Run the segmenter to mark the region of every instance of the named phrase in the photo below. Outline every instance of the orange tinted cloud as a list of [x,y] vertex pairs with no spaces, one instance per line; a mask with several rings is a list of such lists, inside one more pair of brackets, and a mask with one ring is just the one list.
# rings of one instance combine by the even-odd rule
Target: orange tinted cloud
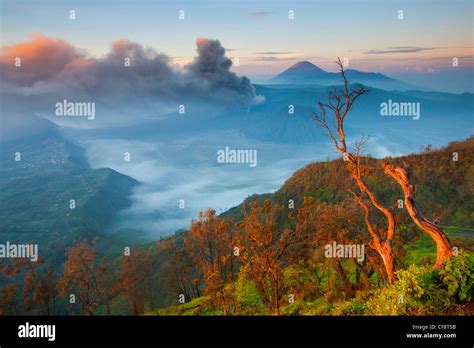
[[[46,37],[40,34],[36,34],[31,37],[29,41],[22,42],[14,45],[2,47],[0,50],[0,66],[2,74],[2,78],[7,81],[22,85],[32,85],[36,82],[49,79],[60,73],[69,65],[81,66],[86,64],[86,58],[71,45],[64,40]],[[18,57],[21,61],[21,66],[15,67],[15,61]]]
[[202,37],[198,37],[196,40],[196,44],[198,47],[204,45],[208,43],[208,39]]

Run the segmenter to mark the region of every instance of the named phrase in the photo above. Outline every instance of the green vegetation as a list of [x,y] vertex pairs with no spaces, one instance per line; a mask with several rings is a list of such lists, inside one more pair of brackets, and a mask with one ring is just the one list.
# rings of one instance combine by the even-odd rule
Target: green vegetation
[[436,271],[426,266],[419,266],[411,265],[408,270],[401,270],[397,272],[397,281],[392,285],[383,287],[376,290],[369,296],[365,313],[371,315],[433,315],[437,314],[456,315],[470,314],[471,309],[467,307],[474,294],[473,280],[474,274],[474,254],[462,252],[458,256],[451,259],[442,271]]
[[[412,170],[412,179],[417,188],[417,202],[425,216],[439,224],[449,239],[456,255],[440,270],[432,269],[436,255],[436,249],[432,239],[412,223],[404,209],[396,210],[397,232],[394,248],[397,265],[396,280],[393,284],[387,284],[379,272],[371,272],[363,285],[355,286],[351,295],[343,291],[344,285],[338,273],[316,253],[299,263],[289,262],[283,271],[286,288],[282,301],[281,315],[472,315],[474,311],[473,301],[474,249],[474,222],[472,190],[474,183],[473,171],[474,163],[474,137],[462,142],[455,142],[440,150],[431,150],[390,160],[396,163],[407,163]],[[244,202],[221,216],[237,223],[244,218],[242,211],[255,201],[260,205],[267,199],[276,205],[287,207],[291,199],[295,201],[295,210],[303,205],[303,197],[313,197],[317,201],[337,206],[348,199],[347,189],[353,185],[345,176],[341,160],[320,163],[312,163],[298,171],[273,195],[252,195]],[[247,269],[241,266],[237,280],[225,283],[225,289],[230,291],[229,299],[234,305],[232,314],[245,315],[274,315],[274,311],[265,306]],[[172,315],[188,314],[201,315],[212,314],[221,315],[220,306],[212,302],[209,296],[195,298],[185,305],[167,307],[147,314]],[[375,169],[366,179],[384,204],[395,201],[402,196],[396,183],[383,179],[378,160],[365,158]],[[351,284],[360,284],[362,275],[350,260],[342,260],[341,264]],[[288,218],[279,214],[278,226],[295,226]],[[458,153],[459,161],[452,161],[453,152]],[[294,294],[294,301],[288,301],[287,294]],[[367,237],[361,224],[361,235]]]
[[[360,209],[348,192],[354,185],[345,173],[342,160],[310,164],[298,171],[274,194],[252,195],[242,204],[219,216],[212,209],[202,213],[188,228],[158,242],[132,246],[130,256],[122,256],[126,230],[112,238],[101,233],[115,212],[129,204],[124,193],[135,185],[134,181],[108,169],[93,170],[81,163],[79,154],[60,141],[42,140],[41,145],[55,147],[59,163],[52,165],[38,153],[34,165],[46,168],[38,174],[24,163],[17,169],[10,159],[3,158],[0,198],[13,203],[1,205],[2,236],[12,241],[26,240],[48,246],[48,264],[28,265],[0,264],[6,286],[0,287],[0,314],[41,313],[55,300],[57,304],[56,313],[92,314],[199,315],[473,315],[474,236],[472,204],[474,137],[463,142],[452,143],[447,148],[391,159],[397,163],[409,163],[417,190],[417,202],[426,217],[438,224],[450,240],[454,255],[441,269],[432,268],[437,254],[433,240],[412,222],[405,209],[395,208],[396,231],[393,248],[397,268],[394,284],[389,284],[379,255],[369,246],[370,238]],[[374,170],[364,177],[384,205],[393,205],[402,194],[395,183],[384,179],[377,159],[365,158]],[[326,258],[323,245],[335,240],[365,245],[365,258],[362,262],[349,258]],[[100,286],[89,290],[94,301],[68,306],[65,299],[71,288],[84,292],[82,279],[99,279]],[[74,267],[80,256],[90,264],[86,271]],[[39,198],[39,185],[49,185],[49,190]],[[72,195],[77,202],[72,213],[67,202]],[[85,238],[90,240],[101,237],[96,244],[77,243]],[[64,249],[70,246],[68,256],[63,271]],[[21,285],[24,276],[24,284],[47,284],[45,288]],[[452,152],[458,152],[459,162],[452,162]],[[37,296],[46,289],[51,292],[50,296]],[[34,149],[25,148],[22,153],[33,153]],[[33,299],[40,299],[47,303],[35,303]],[[28,195],[29,190],[38,194],[32,197]],[[20,305],[20,298],[30,301]],[[384,224],[374,216],[376,224]],[[21,188],[13,191],[12,184]],[[115,203],[108,204],[111,196]],[[47,269],[51,264],[55,272]]]

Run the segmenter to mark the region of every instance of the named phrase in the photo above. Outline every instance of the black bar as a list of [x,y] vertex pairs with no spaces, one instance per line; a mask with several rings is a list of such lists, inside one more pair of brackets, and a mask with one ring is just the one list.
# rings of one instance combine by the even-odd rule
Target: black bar
[[[124,344],[128,345],[161,344],[249,344],[322,345],[375,345],[379,346],[407,344],[421,346],[447,345],[452,346],[473,346],[474,338],[474,321],[473,317],[356,317],[308,317],[298,316],[276,317],[152,317],[104,316],[98,317],[72,316],[41,317],[37,316],[2,316],[0,320],[0,348],[16,345],[23,345],[94,344]],[[36,325],[55,324],[55,340],[50,343],[47,338],[18,338],[19,326],[27,323]],[[455,334],[456,338],[407,338],[407,334]]]

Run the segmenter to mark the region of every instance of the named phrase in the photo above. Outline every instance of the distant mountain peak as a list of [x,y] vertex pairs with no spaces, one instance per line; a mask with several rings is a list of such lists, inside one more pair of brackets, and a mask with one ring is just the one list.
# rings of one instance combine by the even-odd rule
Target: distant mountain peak
[[286,70],[303,70],[307,72],[316,72],[325,73],[327,72],[308,61],[300,61],[296,63],[288,69]]
[[327,74],[327,72],[308,61],[299,61],[278,75],[274,78],[276,81],[281,80],[281,81],[294,80],[299,80],[304,79],[310,77],[319,76]]

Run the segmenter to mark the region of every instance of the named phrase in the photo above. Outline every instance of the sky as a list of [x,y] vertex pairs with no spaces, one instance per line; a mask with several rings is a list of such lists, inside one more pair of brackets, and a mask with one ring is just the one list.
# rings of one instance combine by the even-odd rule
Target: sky
[[[169,1],[131,0],[75,1],[64,0],[48,1],[0,0],[1,32],[1,46],[7,46],[26,41],[35,33],[40,33],[48,37],[61,38],[92,56],[100,57],[108,53],[113,40],[126,39],[154,49],[171,57],[174,64],[183,65],[191,62],[196,53],[195,38],[202,37],[219,40],[226,51],[227,56],[239,61],[239,65],[232,68],[236,73],[257,77],[275,75],[300,60],[308,60],[326,70],[335,71],[334,60],[337,56],[349,58],[351,68],[395,74],[410,72],[430,74],[452,69],[452,57],[459,57],[460,68],[473,68],[473,20],[474,2],[470,0],[435,1],[373,1],[361,0],[333,1],[287,1],[273,0],[249,1]],[[69,10],[74,10],[77,16],[73,21],[69,18]],[[287,18],[290,10],[294,11],[294,19]],[[184,10],[184,19],[179,19],[179,10]],[[399,19],[399,10],[403,11],[403,19]]]

